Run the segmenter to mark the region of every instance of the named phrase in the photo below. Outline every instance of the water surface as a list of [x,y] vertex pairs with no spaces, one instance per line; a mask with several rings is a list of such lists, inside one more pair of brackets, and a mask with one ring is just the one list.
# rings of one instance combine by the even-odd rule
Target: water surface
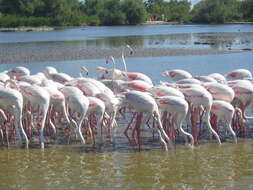
[[65,146],[48,148],[43,151],[37,149],[23,150],[22,149],[0,150],[0,161],[1,165],[0,182],[0,188],[10,190],[15,189],[30,190],[34,189],[41,190],[45,189],[60,190],[103,189],[121,189],[125,190],[136,189],[175,189],[184,190],[188,189],[201,190],[205,189],[210,190],[249,190],[253,188],[253,140],[240,140],[238,144],[226,143],[219,146],[215,143],[204,144],[192,149],[182,146],[178,146],[176,152],[165,153],[158,150],[152,150],[140,152],[122,152],[118,151],[104,152],[97,152],[91,151],[87,153],[82,148],[75,146]]

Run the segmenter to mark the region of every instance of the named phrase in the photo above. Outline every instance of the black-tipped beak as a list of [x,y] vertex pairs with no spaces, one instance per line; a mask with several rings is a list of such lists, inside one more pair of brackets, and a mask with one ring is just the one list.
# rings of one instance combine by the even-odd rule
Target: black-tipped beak
[[87,71],[86,75],[88,76],[89,73]]
[[108,64],[108,60],[106,60],[106,64]]
[[130,55],[134,54],[133,53],[133,51],[130,51]]

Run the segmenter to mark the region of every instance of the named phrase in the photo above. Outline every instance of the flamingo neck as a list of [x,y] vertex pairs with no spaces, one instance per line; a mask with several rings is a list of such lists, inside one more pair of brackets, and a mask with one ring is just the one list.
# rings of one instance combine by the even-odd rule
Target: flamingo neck
[[247,116],[245,113],[245,111],[243,115],[244,119],[251,120],[253,119],[253,116]]
[[122,60],[124,67],[125,72],[127,72],[127,68],[125,60],[125,55],[124,54],[125,48],[123,48],[122,54],[121,58],[122,56]]

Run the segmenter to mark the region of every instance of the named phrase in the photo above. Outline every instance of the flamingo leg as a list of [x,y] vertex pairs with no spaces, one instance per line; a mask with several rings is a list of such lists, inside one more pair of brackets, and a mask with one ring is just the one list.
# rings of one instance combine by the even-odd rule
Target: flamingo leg
[[197,128],[197,121],[196,123],[197,119],[197,108],[191,108],[191,121],[192,131],[192,135],[194,139],[194,144],[197,145],[198,143]]

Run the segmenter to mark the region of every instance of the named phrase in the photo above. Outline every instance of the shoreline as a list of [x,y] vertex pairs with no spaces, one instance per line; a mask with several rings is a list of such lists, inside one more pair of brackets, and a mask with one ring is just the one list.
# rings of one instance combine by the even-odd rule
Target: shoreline
[[[0,27],[0,32],[39,32],[48,31],[59,30],[69,28],[84,27],[88,26],[88,27],[93,25],[85,25],[81,26],[60,26],[62,27],[56,26],[42,26],[36,27],[30,26],[12,27]],[[222,24],[218,24],[202,23],[182,23],[174,21],[145,21],[145,22],[138,25],[197,25],[220,25],[239,24],[253,24],[253,22],[237,21],[239,22],[226,22]],[[120,25],[123,26],[132,26],[130,25]]]
[[43,26],[41,27],[13,27],[7,28],[9,27],[4,28],[0,28],[0,32],[35,32],[50,31],[56,30],[56,27]]

